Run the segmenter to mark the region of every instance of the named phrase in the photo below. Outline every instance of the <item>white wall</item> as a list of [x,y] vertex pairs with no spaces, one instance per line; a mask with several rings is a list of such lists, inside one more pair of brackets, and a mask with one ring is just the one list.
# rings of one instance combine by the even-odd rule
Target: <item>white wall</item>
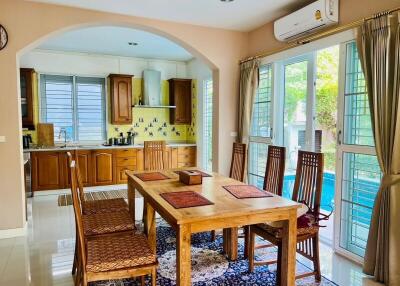
[[142,78],[142,73],[144,69],[155,69],[161,72],[161,78],[164,80],[171,78],[183,78],[187,77],[187,63],[183,62],[152,59],[147,59],[123,57],[104,55],[81,53],[74,53],[43,50],[35,50],[22,56],[20,62],[21,67],[34,68],[36,72],[41,73],[78,75],[85,76],[94,76],[105,77],[112,73],[119,74],[128,74],[133,75],[138,78]]
[[[204,109],[203,104],[204,84],[203,84],[205,80],[212,79],[212,72],[207,66],[197,59],[192,59],[194,60],[189,61],[187,65],[187,74],[189,78],[197,79],[197,105],[198,109],[197,116],[197,141],[198,143],[197,150],[199,166],[203,166],[203,155],[202,157],[203,151],[203,119]],[[214,147],[216,143],[215,141],[213,145],[213,150],[217,150],[217,146]]]

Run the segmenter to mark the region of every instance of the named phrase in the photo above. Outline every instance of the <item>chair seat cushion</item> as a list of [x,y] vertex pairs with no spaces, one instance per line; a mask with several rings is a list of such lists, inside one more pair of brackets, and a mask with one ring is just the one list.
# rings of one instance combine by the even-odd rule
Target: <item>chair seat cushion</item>
[[[308,213],[298,217],[297,222],[297,236],[308,235],[318,233],[319,229],[319,227],[317,223],[314,215]],[[260,229],[264,231],[278,239],[281,239],[283,235],[283,228],[281,227],[276,227],[271,225],[267,223],[262,223],[264,224],[257,224],[256,226]]]
[[89,201],[85,201],[83,204],[83,214],[105,213],[115,212],[128,210],[128,206],[124,199],[122,198],[117,198],[113,199],[95,200]]
[[87,241],[87,262],[86,269],[90,272],[101,272],[122,269],[131,267],[142,266],[156,263],[156,255],[151,251],[146,237],[142,234],[131,234],[127,235],[124,235],[108,237],[99,237]]
[[99,213],[88,215],[83,215],[83,224],[84,232],[85,236],[98,235],[102,234],[106,234],[124,231],[134,230],[134,223],[128,211],[120,211],[122,212],[103,213]]

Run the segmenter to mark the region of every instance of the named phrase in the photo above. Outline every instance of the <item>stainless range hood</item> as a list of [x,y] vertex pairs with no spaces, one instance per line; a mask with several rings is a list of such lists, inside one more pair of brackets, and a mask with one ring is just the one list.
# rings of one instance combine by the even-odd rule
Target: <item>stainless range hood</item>
[[143,81],[144,87],[143,85],[144,90],[143,97],[144,101],[144,105],[153,106],[160,106],[161,104],[161,73],[160,71],[152,70],[144,70],[143,73]]

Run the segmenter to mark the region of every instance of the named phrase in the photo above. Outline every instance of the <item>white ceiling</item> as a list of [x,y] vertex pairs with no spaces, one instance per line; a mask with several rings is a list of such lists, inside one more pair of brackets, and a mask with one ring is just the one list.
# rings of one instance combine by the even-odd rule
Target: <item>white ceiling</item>
[[243,31],[249,31],[284,15],[314,0],[235,0],[232,2],[222,2],[219,0],[95,0],[29,0],[32,1],[76,7],[122,14],[144,17],[205,26],[222,28]]
[[[129,28],[105,26],[106,27],[93,27],[81,29],[64,33],[48,40],[36,48],[43,50],[50,50],[72,52],[82,52],[86,53],[110,55],[132,57],[170,60],[181,61],[188,61],[194,57],[182,47],[167,39],[154,34]],[[138,46],[130,46],[127,42],[137,42]]]

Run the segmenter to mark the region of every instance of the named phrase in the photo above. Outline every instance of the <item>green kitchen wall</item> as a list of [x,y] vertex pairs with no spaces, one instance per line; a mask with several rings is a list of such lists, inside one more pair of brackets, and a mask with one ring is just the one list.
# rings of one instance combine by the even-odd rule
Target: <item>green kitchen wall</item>
[[[108,119],[107,126],[107,138],[118,137],[121,131],[126,137],[126,132],[130,131],[138,134],[135,139],[135,143],[141,143],[148,140],[165,140],[171,142],[196,143],[197,105],[197,79],[192,80],[192,125],[173,125],[169,123],[169,109],[165,108],[133,108],[132,112],[133,122],[131,125],[112,125]],[[142,78],[132,78],[132,102],[136,104],[140,96],[142,96]],[[33,99],[35,124],[39,122],[39,114],[38,77],[36,73],[34,75],[34,97]],[[161,100],[163,105],[169,105],[169,82],[164,79],[161,83]],[[37,141],[36,131],[30,131],[24,130],[22,134],[31,134],[34,145]],[[107,89],[107,102],[110,102],[110,93]],[[110,105],[108,104],[108,109],[107,113],[110,114]],[[107,80],[107,87],[109,87],[109,80]]]

